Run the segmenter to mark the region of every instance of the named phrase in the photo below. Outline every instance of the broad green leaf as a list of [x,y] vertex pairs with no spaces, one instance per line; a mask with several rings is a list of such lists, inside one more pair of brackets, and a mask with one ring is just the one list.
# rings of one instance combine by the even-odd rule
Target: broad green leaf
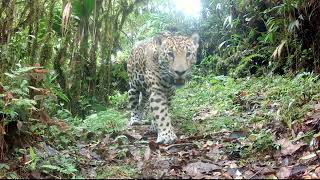
[[5,75],[13,79],[14,78],[16,78],[16,75],[9,73],[4,73]]
[[51,165],[43,165],[40,167],[45,168],[52,170],[60,170],[60,167],[59,166]]

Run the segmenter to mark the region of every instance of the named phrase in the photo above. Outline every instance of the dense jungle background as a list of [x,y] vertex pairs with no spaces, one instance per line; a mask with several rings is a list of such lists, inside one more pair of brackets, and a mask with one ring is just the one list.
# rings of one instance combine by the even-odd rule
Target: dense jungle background
[[[177,0],[0,0],[0,178],[7,178],[226,178],[271,178],[320,178],[319,156],[320,126],[320,1],[313,0],[186,0],[177,4]],[[201,37],[197,63],[193,70],[193,79],[183,88],[178,89],[171,109],[172,119],[179,141],[171,145],[159,145],[155,143],[156,136],[147,134],[148,126],[126,127],[129,116],[127,93],[128,79],[126,64],[130,51],[135,42],[151,37],[166,31],[186,35],[198,32]],[[190,3],[196,6],[199,1],[199,14],[190,16],[178,7]]]

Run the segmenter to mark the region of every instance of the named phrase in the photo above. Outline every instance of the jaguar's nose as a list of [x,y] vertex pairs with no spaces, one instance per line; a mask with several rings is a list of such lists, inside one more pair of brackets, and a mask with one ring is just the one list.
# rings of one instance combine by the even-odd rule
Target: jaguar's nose
[[175,71],[175,73],[179,76],[183,76],[184,75],[186,71]]

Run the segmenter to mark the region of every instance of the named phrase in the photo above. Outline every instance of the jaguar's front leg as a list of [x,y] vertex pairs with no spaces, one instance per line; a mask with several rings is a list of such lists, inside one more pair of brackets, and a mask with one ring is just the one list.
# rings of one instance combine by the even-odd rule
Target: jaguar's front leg
[[139,110],[139,96],[140,92],[133,86],[130,83],[130,88],[128,92],[129,99],[129,103],[131,110],[131,116],[130,120],[128,124],[130,125],[134,125],[142,123],[141,122],[141,112]]
[[167,94],[168,100],[168,105],[170,108],[171,104],[171,103],[175,95],[175,87],[171,87],[171,89],[169,91],[168,96]]
[[166,97],[164,93],[157,91],[153,92],[151,92],[150,101],[151,110],[153,113],[155,121],[156,121],[157,127],[158,132],[157,143],[161,143],[168,144],[174,143],[177,137],[174,132],[168,112],[168,102]]

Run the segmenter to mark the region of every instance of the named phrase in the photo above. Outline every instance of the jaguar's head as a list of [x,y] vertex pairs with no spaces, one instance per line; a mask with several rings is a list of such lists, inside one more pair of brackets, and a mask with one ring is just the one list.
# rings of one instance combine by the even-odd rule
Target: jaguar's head
[[178,87],[183,86],[187,80],[191,78],[191,69],[192,65],[196,63],[197,51],[199,44],[199,36],[196,32],[189,37],[187,36],[182,36],[166,35],[161,38],[159,56],[159,63],[165,66],[174,80],[174,84]]

